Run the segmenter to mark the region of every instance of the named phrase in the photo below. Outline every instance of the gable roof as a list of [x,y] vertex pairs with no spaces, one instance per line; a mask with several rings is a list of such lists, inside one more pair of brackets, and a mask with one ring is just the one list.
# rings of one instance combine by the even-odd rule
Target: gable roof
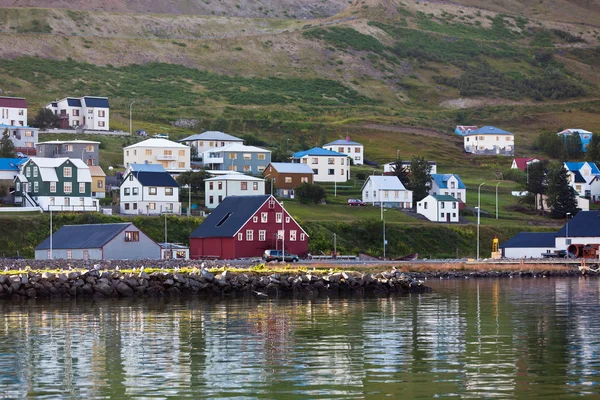
[[518,169],[524,171],[527,169],[527,165],[530,164],[531,161],[536,160],[536,162],[540,161],[536,158],[532,158],[526,157],[528,158],[514,158],[514,161]]
[[162,165],[163,164],[141,164],[133,163],[128,166],[128,170],[129,170],[133,172],[141,171],[152,172],[166,172],[166,171]]
[[0,158],[0,170],[5,171],[19,171],[20,169],[20,165],[28,161],[28,158]]
[[40,175],[43,181],[47,182],[58,181],[58,178],[55,169],[60,167],[68,161],[75,167],[77,168],[77,182],[81,183],[86,182],[92,182],[91,174],[89,168],[81,159],[64,157],[58,158],[32,157],[28,160],[38,166]]
[[66,98],[68,106],[73,107],[81,107],[81,100],[78,98]]
[[128,149],[142,147],[147,147],[168,148],[174,148],[189,149],[189,146],[188,146],[175,142],[166,139],[158,138],[151,138],[146,140],[133,144],[124,148],[124,149]]
[[334,157],[334,156],[349,157],[345,154],[341,153],[321,148],[322,147],[315,147],[308,150],[297,152],[292,154],[292,158],[301,158],[305,156],[325,156]]
[[[192,233],[189,238],[222,237],[233,237],[256,212],[262,205],[272,197],[271,195],[259,195],[255,196],[227,196]],[[274,197],[273,200],[277,201]]]
[[25,98],[11,97],[0,97],[0,107],[11,108],[27,108],[27,106]]
[[349,140],[349,138],[347,139],[339,139],[329,143],[325,144],[324,146],[343,145],[358,145],[362,146],[362,144],[354,141]]
[[383,175],[384,176],[376,175],[369,175],[362,187],[363,189],[369,181],[373,182],[379,189],[384,190],[406,190],[406,189],[397,176],[393,176]]
[[[179,187],[179,185],[173,177],[167,172],[160,172],[140,171],[135,173],[131,172],[127,175],[133,174],[142,186],[170,187]],[[123,178],[123,182],[127,181]]]
[[449,189],[448,186],[448,180],[453,176],[457,179],[458,185],[457,184],[457,189],[466,189],[466,187],[458,175],[454,174],[431,174],[432,179],[440,189]]
[[448,195],[429,195],[433,198],[438,201],[445,201],[458,202],[458,200],[452,196]]
[[254,146],[248,146],[241,143],[232,143],[222,147],[214,147],[210,149],[204,150],[204,152],[213,152],[211,153],[220,152],[244,152],[253,153],[251,152],[258,153],[271,153],[271,151],[269,150]]
[[273,162],[270,164],[278,173],[288,173],[309,174],[313,176],[314,172],[308,164],[300,163],[287,163]]
[[484,126],[484,127],[477,129],[466,134],[465,136],[482,135],[513,135],[513,133],[509,132],[493,126]]
[[179,140],[179,142],[183,142],[201,140],[229,141],[241,142],[245,141],[243,139],[236,137],[220,131],[206,131],[200,134],[195,134]]
[[94,176],[106,176],[106,175],[103,170],[100,166],[89,166],[90,172],[91,175]]
[[264,178],[260,178],[247,175],[243,174],[227,174],[219,176],[218,176],[203,180],[206,181],[260,181],[264,182]]
[[564,162],[565,167],[570,171],[575,172],[573,171],[578,171],[582,168],[583,168],[585,164],[589,165],[591,169],[591,173],[595,175],[600,174],[600,171],[594,162]]
[[[53,249],[84,249],[101,248],[121,232],[134,224],[130,223],[87,224],[83,225],[65,225],[55,232],[52,236],[53,241],[52,245]],[[50,236],[34,249],[37,250],[44,250],[50,248]]]
[[574,176],[574,182],[577,183],[586,183],[586,181],[583,177],[579,171],[575,171],[573,172],[572,172]]
[[105,108],[109,108],[109,105],[108,98],[104,97],[84,96],[86,97],[83,97],[86,107]]
[[[579,211],[572,219],[568,221],[569,237],[600,237],[600,213],[597,211]],[[566,224],[557,233],[557,237],[566,237]]]
[[499,248],[555,248],[555,239],[558,233],[552,232],[522,232],[501,244]]

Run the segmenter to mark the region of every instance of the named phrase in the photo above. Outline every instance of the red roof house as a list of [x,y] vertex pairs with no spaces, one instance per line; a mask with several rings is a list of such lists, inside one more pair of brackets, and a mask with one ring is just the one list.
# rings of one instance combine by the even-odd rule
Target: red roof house
[[230,259],[249,257],[261,257],[266,249],[283,249],[287,252],[304,257],[308,252],[308,235],[275,198],[270,195],[259,195],[255,196],[228,196],[217,207],[190,236],[190,259],[197,259],[207,258]]
[[512,161],[511,169],[519,169],[522,171],[526,171],[528,165],[532,163],[539,162],[540,160],[536,158],[514,158],[513,163]]

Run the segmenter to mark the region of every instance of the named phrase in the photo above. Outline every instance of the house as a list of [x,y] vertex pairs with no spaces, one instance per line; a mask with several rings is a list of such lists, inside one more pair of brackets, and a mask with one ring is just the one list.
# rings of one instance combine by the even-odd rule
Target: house
[[124,176],[119,188],[120,192],[120,213],[132,215],[142,214],[147,215],[157,215],[167,213],[181,214],[181,203],[179,200],[179,185],[175,180],[166,170],[158,171],[150,171],[139,169],[137,170],[131,170]]
[[172,243],[158,243],[161,248],[161,259],[189,259],[189,247],[180,244]]
[[67,97],[47,104],[44,106],[60,118],[60,128],[64,129],[73,128],[82,128],[88,130],[92,130],[109,131],[109,117],[110,109],[107,97],[86,96],[82,97]]
[[105,198],[106,194],[106,188],[105,190],[106,182],[106,175],[100,166],[95,165],[93,166],[89,166],[90,172],[92,178],[91,191],[93,198]]
[[577,255],[575,247],[582,247],[588,245],[600,245],[600,215],[598,211],[580,211],[571,219],[557,232],[548,233],[532,232],[521,233],[517,235],[500,245],[503,257],[508,258],[540,258],[542,253],[553,253],[562,250],[567,250],[571,253]]
[[593,133],[589,131],[581,129],[576,129],[570,128],[572,129],[566,129],[562,131],[557,133],[558,136],[563,138],[563,140],[570,136],[574,134],[578,134],[580,138],[582,146],[582,152],[586,152],[589,144],[592,138]]
[[263,173],[264,178],[269,180],[275,187],[277,197],[294,198],[295,195],[294,190],[299,186],[304,183],[312,184],[314,172],[307,164],[297,163],[273,163],[272,161]]
[[331,182],[344,183],[350,178],[350,162],[346,154],[317,147],[305,151],[297,152],[292,155],[292,162],[306,164],[313,170],[313,178],[314,182]]
[[247,146],[240,143],[233,143],[222,147],[218,147],[206,150],[201,154],[202,162],[204,166],[214,170],[229,171],[234,171],[241,172],[246,174],[259,175],[263,172],[271,161],[271,151],[253,146]]
[[466,204],[466,187],[458,175],[454,174],[431,174],[432,179],[429,192],[430,195],[448,195],[453,197],[461,203],[461,208],[464,208],[464,204]]
[[7,133],[15,148],[15,153],[20,153],[24,156],[36,156],[36,145],[38,142],[38,128],[35,128],[27,126],[17,126],[0,124],[0,135]]
[[41,142],[36,144],[37,156],[49,158],[61,158],[65,157],[70,158],[79,158],[88,166],[99,166],[99,150],[100,142],[96,141],[80,140],[68,140],[64,141],[54,140],[56,141]]
[[454,133],[461,136],[464,136],[478,129],[478,127],[476,126],[462,126],[460,125],[455,127]]
[[417,203],[417,213],[426,217],[429,221],[438,222],[459,222],[459,201],[455,198],[449,195],[429,195]]
[[206,150],[214,148],[224,147],[234,143],[243,144],[244,140],[220,131],[207,131],[200,134],[195,134],[179,140],[178,142],[196,149],[196,154],[199,156]]
[[[591,198],[592,196],[591,185],[593,178],[600,176],[600,171],[594,162],[564,162],[564,167],[567,171],[569,183],[580,196]],[[594,193],[595,196],[600,196],[600,192]]]
[[526,172],[529,166],[533,163],[540,162],[541,160],[534,158],[526,157],[528,158],[514,158],[512,163],[511,165],[511,169],[518,169],[524,172]]
[[77,158],[54,158],[32,157],[21,165],[21,171],[15,178],[15,204],[28,207],[39,207],[45,211],[51,210],[55,211],[99,211],[98,199],[92,198],[91,189],[92,179],[89,167]]
[[126,223],[89,224],[81,225],[64,225],[35,248],[35,260],[60,259],[97,260],[152,259],[160,259],[161,253],[160,246],[130,222]]
[[258,196],[231,196],[226,198],[202,223],[190,236],[190,258],[194,259],[207,258],[230,259],[249,257],[261,257],[266,249],[282,249],[287,252],[304,257],[308,252],[308,235],[302,228],[275,198],[270,195],[260,195]]
[[265,195],[265,183],[264,179],[250,176],[237,173],[239,174],[231,174],[214,177],[205,180],[205,206],[210,209],[216,208],[223,200],[229,196],[242,196]]
[[373,206],[377,205],[385,207],[406,208],[412,208],[413,202],[413,195],[412,191],[406,189],[397,176],[380,176],[370,175],[363,184],[362,189],[362,201],[366,203],[372,203]]
[[29,159],[26,158],[0,158],[0,199],[8,202],[13,203],[11,194],[14,190],[14,183],[15,177],[19,174],[21,169],[21,165]]
[[[396,161],[383,164],[384,171],[384,175],[395,175]],[[436,161],[427,161],[430,168],[430,174],[437,174],[437,165]],[[411,165],[411,160],[402,160],[400,165],[409,173]]]
[[485,126],[464,135],[464,146],[465,152],[480,155],[497,155],[514,156],[514,134],[492,126]]
[[339,153],[346,154],[352,161],[356,165],[362,165],[364,162],[364,146],[357,142],[351,141],[348,135],[345,140],[340,139],[323,145],[323,148],[331,151],[335,151]]
[[168,172],[176,174],[190,170],[190,147],[182,144],[160,138],[151,138],[123,148],[124,160],[124,165],[126,168],[131,164],[160,164]]
[[589,182],[590,188],[590,192],[591,196],[590,199],[592,203],[596,204],[600,203],[600,176],[596,176]]
[[27,126],[27,106],[26,101],[24,98],[0,96],[0,125],[4,125],[18,127],[23,127]]

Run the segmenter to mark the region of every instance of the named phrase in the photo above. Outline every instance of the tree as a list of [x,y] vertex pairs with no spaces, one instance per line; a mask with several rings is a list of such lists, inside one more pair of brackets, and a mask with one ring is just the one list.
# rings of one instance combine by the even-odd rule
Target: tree
[[190,185],[194,193],[200,192],[204,192],[204,180],[208,178],[209,176],[208,172],[203,169],[197,172],[188,171],[181,173],[177,179],[177,181],[181,186],[185,186]]
[[587,148],[586,157],[586,161],[590,161],[595,163],[600,161],[600,135],[598,134],[593,134]]
[[10,138],[9,130],[6,128],[0,140],[0,158],[15,158],[15,148],[14,144]]
[[564,218],[567,212],[573,215],[577,212],[576,195],[575,190],[569,185],[567,171],[562,164],[557,164],[551,168],[548,174],[548,182],[546,190],[548,207],[550,208],[550,216],[553,218]]
[[271,162],[289,162],[290,154],[286,153],[285,149],[279,148],[277,148],[271,152]]
[[394,175],[399,178],[401,182],[407,189],[410,184],[409,171],[407,167],[402,165],[402,161],[399,159],[393,163],[391,165]]
[[525,186],[525,190],[532,194],[533,194],[534,204],[534,209],[540,208],[543,214],[543,195],[546,190],[546,177],[544,169],[542,162],[529,163],[527,169],[527,176]]
[[326,198],[326,194],[325,190],[322,186],[315,184],[304,183],[295,189],[295,193],[301,203],[307,204],[308,203],[318,204]]
[[59,127],[60,120],[58,116],[50,109],[42,108],[36,115],[33,120],[32,125],[41,129],[55,128]]
[[543,151],[547,155],[552,158],[558,158],[562,156],[566,151],[565,141],[559,136],[552,132],[546,132],[539,135],[536,139],[534,147],[539,150]]
[[431,175],[431,167],[426,159],[418,156],[414,156],[411,161],[409,180],[409,185],[408,189],[413,191],[413,205],[424,198],[428,195],[429,187],[432,178]]
[[575,132],[565,137],[565,142],[566,152],[568,159],[580,159],[582,156],[582,144],[581,139],[579,133]]

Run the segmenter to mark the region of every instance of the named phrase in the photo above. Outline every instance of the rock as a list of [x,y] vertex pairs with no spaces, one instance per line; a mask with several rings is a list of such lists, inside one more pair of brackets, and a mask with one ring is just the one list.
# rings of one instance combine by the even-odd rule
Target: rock
[[174,275],[174,280],[177,282],[181,283],[186,284],[188,280],[181,275],[181,274],[178,273]]
[[60,273],[58,276],[58,281],[62,283],[67,282],[69,280],[67,276],[67,275],[63,274],[65,273]]
[[114,292],[114,287],[111,285],[107,283],[103,282],[97,282],[99,283],[94,286],[94,291],[97,293],[101,293],[104,297],[112,296]]
[[27,297],[31,298],[35,298],[37,295],[37,293],[35,289],[33,288],[31,288],[26,291]]
[[119,282],[116,287],[117,290],[120,295],[124,297],[132,297],[134,293],[134,290],[124,282]]
[[79,279],[80,273],[75,271],[68,274],[69,281],[70,280],[75,280]]
[[230,271],[226,270],[221,273],[221,279],[226,281],[231,279],[233,275]]
[[139,283],[137,279],[133,278],[129,278],[124,281],[126,284],[132,288],[139,286]]
[[21,283],[25,285],[29,283],[29,279],[28,274],[24,273],[22,274],[21,275]]
[[175,283],[173,279],[167,279],[162,283],[166,286],[171,286]]
[[91,296],[94,292],[93,288],[89,283],[85,283],[81,288],[83,295],[87,296]]
[[202,277],[204,277],[208,282],[212,282],[214,279],[214,275],[205,269],[202,269],[201,272]]
[[149,279],[149,275],[146,272],[142,271],[138,274],[138,278],[144,279],[148,280]]
[[5,284],[7,281],[7,279],[5,275],[0,275],[0,285]]

